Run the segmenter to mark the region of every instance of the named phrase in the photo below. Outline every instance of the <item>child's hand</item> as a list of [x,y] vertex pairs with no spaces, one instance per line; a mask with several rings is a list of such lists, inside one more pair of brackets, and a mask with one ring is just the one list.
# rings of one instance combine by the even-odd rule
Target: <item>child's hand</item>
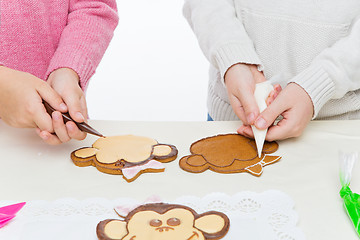
[[0,66],[0,116],[4,122],[13,127],[26,128],[40,128],[42,131],[53,132],[53,127],[51,118],[48,114],[42,102],[44,100],[59,111],[67,112],[67,108],[60,95],[55,92],[46,82],[28,73],[15,70],[2,66]]
[[[49,85],[61,96],[66,105],[68,109],[69,113],[73,120],[80,123],[86,121],[87,117],[87,109],[85,96],[82,90],[79,85],[79,78],[76,72],[71,69],[67,68],[61,68],[52,72],[49,77],[48,80]],[[52,145],[60,144],[68,141],[71,139],[83,140],[87,134],[79,130],[75,123],[70,121],[65,124],[64,123],[61,113],[58,111],[52,112],[52,122],[55,134],[55,135],[50,132],[37,129],[37,133],[43,140]]]
[[[258,83],[266,81],[266,80],[262,72],[258,71],[257,67],[256,65],[240,64],[236,64],[229,68],[225,75],[225,82],[228,92],[229,100],[232,107],[235,113],[240,119],[244,125],[252,125],[259,114],[259,110],[254,96],[255,86]],[[275,98],[279,90],[276,88],[270,95],[271,100]]]
[[[266,140],[271,141],[284,139],[293,137],[297,137],[301,135],[305,128],[312,118],[314,111],[312,101],[304,89],[295,83],[290,83],[284,90],[280,92],[276,98],[260,115],[255,122],[255,126],[260,129],[265,129],[269,127],[266,138]],[[237,131],[241,134],[250,137],[254,137],[251,128],[247,126],[243,126]],[[273,123],[280,114],[284,118],[278,122],[277,125],[272,125]]]

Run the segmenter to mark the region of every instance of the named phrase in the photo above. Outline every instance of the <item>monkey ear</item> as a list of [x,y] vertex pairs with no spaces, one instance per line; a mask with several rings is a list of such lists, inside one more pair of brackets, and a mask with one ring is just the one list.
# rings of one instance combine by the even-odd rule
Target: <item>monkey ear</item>
[[128,234],[127,227],[127,223],[124,221],[113,219],[106,219],[108,220],[101,221],[97,226],[97,235],[99,239],[110,240],[121,240],[122,238]]
[[190,172],[199,173],[203,172],[208,169],[209,169],[209,164],[205,158],[201,155],[195,154],[191,155],[189,155],[181,158],[179,161],[179,166],[184,170]]
[[71,158],[75,164],[76,165],[81,167],[88,166],[92,165],[93,163],[96,159],[95,155],[99,150],[95,148],[90,147],[86,147],[73,151],[71,154]]
[[224,214],[220,212],[212,211],[201,214],[195,221],[195,227],[202,231],[207,240],[209,238],[213,238],[217,239],[222,237],[228,232],[229,226],[229,221],[228,217]]
[[76,157],[81,158],[88,158],[94,156],[98,151],[98,149],[97,148],[89,147],[84,147],[86,148],[82,148],[77,150],[73,152]]
[[153,146],[153,150],[152,153],[153,159],[157,160],[164,163],[172,161],[177,158],[178,151],[176,147],[172,145],[166,144],[158,144]]
[[270,154],[274,152],[278,149],[278,143],[276,142],[269,142],[265,141],[262,152],[266,154]]

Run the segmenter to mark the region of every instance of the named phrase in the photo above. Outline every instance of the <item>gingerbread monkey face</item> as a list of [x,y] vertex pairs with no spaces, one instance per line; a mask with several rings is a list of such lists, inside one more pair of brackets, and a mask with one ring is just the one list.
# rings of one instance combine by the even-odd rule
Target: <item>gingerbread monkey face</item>
[[88,166],[93,165],[100,171],[111,174],[122,174],[126,180],[135,179],[142,172],[157,172],[165,170],[160,162],[168,162],[174,160],[177,155],[177,150],[174,146],[165,144],[160,144],[155,140],[150,138],[130,135],[126,135],[122,136],[116,136],[100,138],[94,143],[92,147],[81,148],[73,152],[71,155],[73,162],[78,166]]
[[262,173],[263,167],[279,160],[280,156],[271,156],[267,154],[275,152],[278,148],[278,144],[275,142],[265,142],[264,145],[261,158],[257,156],[255,141],[237,134],[227,134],[223,135],[219,135],[205,138],[193,143],[190,148],[191,155],[181,158],[179,164],[181,168],[189,172],[199,173],[209,169],[216,172],[223,173],[229,173],[248,172],[259,177]]
[[170,240],[195,240],[218,239],[222,238],[227,232],[229,228],[229,220],[225,214],[213,211],[198,215],[190,208],[180,205],[174,205],[159,203],[154,204],[149,204],[141,206],[134,210],[126,217],[124,221],[114,220],[106,220],[99,223],[97,229],[99,239],[107,240],[112,239],[130,240],[134,239],[141,240]]

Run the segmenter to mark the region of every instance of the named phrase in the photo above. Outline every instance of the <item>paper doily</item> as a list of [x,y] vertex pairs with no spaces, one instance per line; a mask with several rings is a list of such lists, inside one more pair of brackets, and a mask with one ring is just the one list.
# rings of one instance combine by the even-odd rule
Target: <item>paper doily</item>
[[[232,196],[222,193],[213,193],[200,198],[199,197],[189,196],[180,197],[173,201],[162,200],[163,202],[180,204],[188,206],[192,208],[199,213],[214,210],[227,214],[230,220],[230,228],[228,233],[223,239],[232,240],[236,239],[257,240],[304,240],[305,236],[297,226],[298,216],[294,209],[294,203],[292,199],[282,192],[274,190],[270,190],[262,193],[248,192],[240,192]],[[101,198],[94,198],[83,200],[79,200],[68,198],[64,198],[52,202],[46,201],[29,201],[24,207],[10,223],[0,230],[0,239],[15,240],[35,239],[40,240],[46,239],[59,240],[83,239],[96,240],[96,226],[99,221],[111,218],[118,218],[114,210],[115,206],[126,209],[132,209],[136,206],[145,203],[129,198],[122,198],[114,200],[108,200]],[[15,202],[5,201],[1,201],[0,206],[8,205]],[[145,202],[155,202],[152,198]]]

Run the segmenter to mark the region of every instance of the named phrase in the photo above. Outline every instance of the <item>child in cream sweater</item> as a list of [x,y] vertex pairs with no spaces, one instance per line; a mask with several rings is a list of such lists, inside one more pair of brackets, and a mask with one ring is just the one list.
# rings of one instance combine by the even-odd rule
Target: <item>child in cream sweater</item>
[[[184,14],[198,39],[200,47],[211,64],[208,97],[208,114],[215,120],[235,120],[240,118],[244,124],[237,130],[241,134],[254,137],[249,125],[253,124],[260,129],[270,127],[266,138],[268,141],[299,136],[311,119],[360,119],[360,1],[356,0],[341,1],[333,0],[276,0],[272,1],[262,0],[185,0]],[[273,102],[260,114],[253,95],[256,83],[266,80],[280,84],[282,88],[277,87],[270,97]],[[280,114],[284,118],[276,125],[272,124]]]

